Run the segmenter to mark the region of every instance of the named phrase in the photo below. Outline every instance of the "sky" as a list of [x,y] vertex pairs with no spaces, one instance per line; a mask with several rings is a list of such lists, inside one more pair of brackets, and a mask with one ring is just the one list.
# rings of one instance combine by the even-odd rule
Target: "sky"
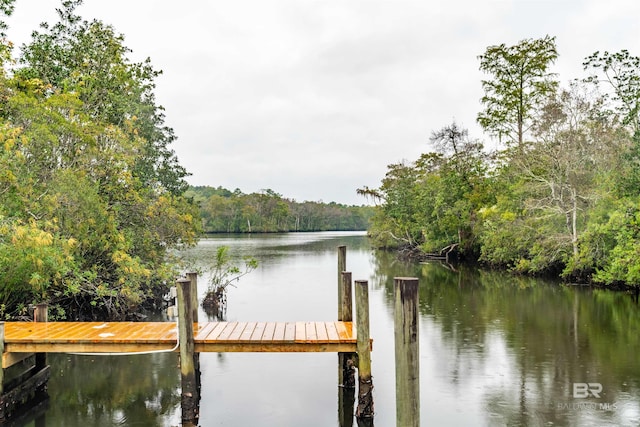
[[[478,58],[490,45],[513,45],[524,39],[555,36],[559,57],[552,69],[563,86],[583,76],[582,60],[595,51],[629,50],[632,55],[640,56],[640,1],[632,0],[255,0],[180,1],[156,0],[86,0],[77,11],[85,20],[99,19],[124,34],[132,62],[150,57],[154,67],[164,72],[157,80],[156,101],[165,108],[166,124],[174,129],[178,138],[173,147],[181,163],[190,173],[189,184],[239,189],[246,193],[269,189],[297,201],[322,201],[361,205],[369,202],[355,191],[364,186],[378,188],[389,164],[415,161],[422,153],[431,151],[429,140],[430,133],[454,122],[469,130],[470,137],[492,144],[476,123],[482,92]],[[8,20],[8,38],[20,47],[42,21],[56,23],[60,0],[16,0],[15,12]]]

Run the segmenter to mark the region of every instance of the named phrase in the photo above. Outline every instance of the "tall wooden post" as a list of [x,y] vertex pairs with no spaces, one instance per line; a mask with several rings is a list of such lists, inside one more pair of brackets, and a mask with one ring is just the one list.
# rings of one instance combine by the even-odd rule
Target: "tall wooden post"
[[417,278],[396,277],[394,281],[394,319],[395,341],[396,385],[396,425],[406,427],[419,427],[420,423],[419,370],[419,339],[418,292],[419,286]]
[[[355,400],[355,368],[354,353],[349,353],[339,352],[338,357],[339,361],[338,368],[339,399],[339,427],[352,427],[353,423],[353,408]],[[353,316],[352,273],[343,271],[341,274],[341,286],[339,286],[339,292],[340,302],[338,310],[338,321],[353,322]]]
[[356,412],[356,418],[370,418],[374,416],[373,387],[371,369],[371,350],[369,320],[369,311],[368,282],[365,280],[355,280],[357,338],[358,368],[359,385],[358,400],[358,406]]
[[[34,322],[48,322],[48,303],[40,303],[36,305],[34,313]],[[35,353],[35,372],[36,374],[48,368],[47,363],[47,353]],[[42,427],[46,426],[46,413],[45,413],[35,419],[35,427]],[[48,397],[46,387],[47,381],[42,386],[36,389],[36,392],[40,394],[41,397]]]
[[342,276],[342,272],[346,271],[346,246],[342,245],[338,247],[337,275],[338,291],[338,318],[340,321],[340,314],[342,307],[342,294],[343,296],[342,285],[343,281]]
[[191,292],[191,281],[188,279],[178,279],[176,285],[178,296],[178,319],[179,337],[180,357],[181,385],[182,389],[181,394],[182,418],[182,423],[194,423],[199,418],[199,397],[197,387],[194,359],[195,349],[193,323],[193,314]]
[[193,316],[193,321],[198,322],[199,301],[198,300],[198,289],[197,284],[198,272],[188,272],[186,275],[187,279],[189,279],[191,287],[190,291],[191,295],[191,304]]
[[[199,316],[198,311],[199,313],[198,288],[197,284],[198,272],[189,272],[185,275],[190,282],[191,305],[192,310],[193,322],[197,323]],[[194,353],[193,357],[194,359],[194,367],[196,378],[196,387],[198,391],[198,395],[200,395],[201,389],[201,377],[200,362],[199,353]]]
[[[338,321],[353,322],[353,306],[352,283],[352,272],[342,272],[341,277],[341,285],[339,289],[341,293],[340,304],[338,314]],[[339,375],[339,385],[344,388],[351,389],[355,389],[355,378],[354,373],[355,369],[354,362],[354,358],[352,353],[348,353],[338,352],[339,363],[339,367],[338,371]]]
[[[48,303],[40,303],[36,305],[34,313],[34,322],[48,322]],[[47,363],[47,357],[46,353],[35,353],[35,364],[37,372],[46,367]]]

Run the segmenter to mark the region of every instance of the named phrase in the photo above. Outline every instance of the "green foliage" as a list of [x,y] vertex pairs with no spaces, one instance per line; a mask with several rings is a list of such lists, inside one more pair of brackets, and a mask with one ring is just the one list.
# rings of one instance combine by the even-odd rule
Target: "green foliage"
[[638,261],[640,253],[640,197],[635,199],[607,200],[607,204],[600,206],[585,234],[580,255],[576,262],[568,267],[576,270],[585,269],[593,273],[593,281],[605,284],[617,284],[622,283],[640,287],[640,265]]
[[555,37],[546,36],[540,39],[526,39],[513,46],[502,44],[488,47],[483,55],[479,55],[480,63],[480,70],[493,77],[489,80],[482,80],[482,86],[485,94],[481,100],[485,109],[478,114],[478,123],[491,134],[508,143],[523,144],[524,136],[530,128],[537,109],[546,101],[546,97],[555,90],[557,83],[548,71],[549,66],[554,63],[558,56],[555,43]]
[[438,253],[455,249],[464,254],[472,254],[476,251],[475,232],[478,208],[493,200],[489,190],[491,182],[486,179],[486,158],[480,143],[468,139],[467,132],[453,123],[432,134],[431,141],[439,151],[424,154],[413,164],[390,164],[380,189],[362,189],[359,193],[372,195],[381,200],[369,231],[376,244],[385,247],[421,247],[424,252]]
[[[595,54],[586,59],[585,68],[594,71],[593,77],[560,90],[547,69],[558,58],[553,37],[537,40],[525,40],[514,46],[490,46],[480,58],[482,69],[493,77],[482,83],[485,91],[484,110],[477,117],[482,126],[493,135],[507,139],[506,148],[490,156],[484,153],[481,144],[468,139],[466,132],[453,124],[433,133],[431,139],[435,151],[423,155],[414,163],[391,164],[380,188],[358,191],[379,200],[369,233],[379,245],[417,248],[436,255],[453,250],[489,265],[527,274],[559,274],[568,280],[640,286],[640,207],[639,203],[640,171],[639,107],[640,103],[640,59],[626,52]],[[607,83],[608,92],[602,92],[602,81]]]
[[228,246],[222,246],[217,248],[214,261],[208,269],[209,279],[207,293],[215,293],[224,292],[228,286],[232,286],[236,282],[242,277],[254,270],[258,267],[258,261],[254,257],[248,256],[243,258],[243,269],[236,265],[230,255]]
[[3,232],[0,237],[0,304],[4,303],[3,315],[18,316],[29,303],[48,301],[60,318],[123,318],[131,315],[142,305],[152,303],[166,292],[166,282],[174,280],[176,267],[167,261],[168,250],[196,242],[200,229],[197,207],[183,196],[185,170],[178,165],[167,145],[173,140],[173,131],[163,125],[162,107],[155,105],[152,80],[159,74],[147,63],[129,63],[122,36],[99,21],[86,22],[73,13],[81,1],[66,1],[59,12],[60,22],[51,28],[46,23],[25,48],[21,67],[14,69],[10,78],[4,67],[0,78],[0,143],[4,148],[0,153],[0,215]]

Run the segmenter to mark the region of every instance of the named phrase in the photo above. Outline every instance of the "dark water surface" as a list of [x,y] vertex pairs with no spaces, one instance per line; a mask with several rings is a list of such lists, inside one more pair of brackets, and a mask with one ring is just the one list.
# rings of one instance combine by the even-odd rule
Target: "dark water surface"
[[[640,307],[631,295],[555,284],[531,279],[461,268],[454,272],[440,265],[397,262],[393,254],[372,251],[361,233],[301,233],[245,236],[220,236],[203,240],[183,255],[201,267],[209,262],[218,245],[229,245],[234,256],[253,255],[260,261],[259,267],[228,292],[227,321],[262,321],[334,320],[337,315],[337,245],[348,245],[347,268],[355,279],[369,280],[371,331],[374,342],[372,366],[377,427],[395,426],[395,400],[392,295],[393,276],[414,276],[420,278],[421,421],[424,426],[640,426]],[[202,393],[200,426],[338,426],[337,361],[336,354],[210,354],[201,354]],[[44,426],[176,426],[180,424],[180,382],[177,356],[171,353],[139,356],[105,357],[49,355],[52,373],[49,385],[50,400]],[[205,292],[205,277],[199,280],[200,293]]]

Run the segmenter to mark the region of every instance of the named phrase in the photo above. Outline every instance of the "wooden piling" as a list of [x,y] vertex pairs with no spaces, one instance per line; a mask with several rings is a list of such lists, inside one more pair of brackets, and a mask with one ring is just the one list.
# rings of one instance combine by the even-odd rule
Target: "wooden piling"
[[[198,272],[189,272],[185,275],[190,282],[190,289],[192,310],[193,322],[197,323],[198,321],[199,304],[198,297],[198,288],[197,284]],[[194,353],[194,368],[196,376],[196,387],[198,391],[198,395],[201,395],[201,377],[200,362],[199,353]]]
[[198,272],[188,272],[186,275],[187,279],[189,279],[191,287],[190,291],[191,295],[191,302],[193,317],[192,317],[194,322],[198,322],[199,301],[198,300],[198,289],[197,284]]
[[394,319],[395,341],[396,387],[396,425],[407,427],[419,427],[420,423],[419,370],[419,327],[418,304],[419,298],[418,294],[419,284],[417,278],[395,277],[394,282]]
[[195,348],[193,322],[193,313],[191,291],[191,281],[188,279],[178,279],[176,285],[178,296],[178,318],[180,357],[181,385],[182,423],[192,423],[198,420],[199,414],[199,399],[194,360]]
[[338,318],[340,319],[341,312],[342,308],[342,294],[343,296],[342,285],[343,281],[342,276],[342,272],[346,271],[346,246],[342,245],[338,247],[337,275],[338,291]]
[[374,405],[372,392],[374,387],[373,387],[371,371],[371,349],[369,319],[368,281],[364,280],[355,280],[357,338],[358,370],[359,383],[358,402],[356,413],[356,418],[371,418],[374,414]]
[[[40,303],[36,305],[34,313],[34,322],[48,322],[48,303]],[[46,353],[35,353],[35,366],[38,371],[45,368],[47,365],[47,357]]]
[[[339,408],[339,427],[351,427],[353,424],[353,410],[355,399],[355,357],[354,353],[338,352],[338,359]],[[338,321],[353,322],[353,303],[352,280],[352,273],[343,271],[341,275],[339,290],[340,303],[338,309]]]
[[[341,294],[338,316],[338,321],[353,322],[353,306],[352,273],[343,271],[341,275],[341,282],[342,286],[338,287]],[[355,358],[353,353],[338,353],[339,361],[339,383],[341,387],[355,389]]]

